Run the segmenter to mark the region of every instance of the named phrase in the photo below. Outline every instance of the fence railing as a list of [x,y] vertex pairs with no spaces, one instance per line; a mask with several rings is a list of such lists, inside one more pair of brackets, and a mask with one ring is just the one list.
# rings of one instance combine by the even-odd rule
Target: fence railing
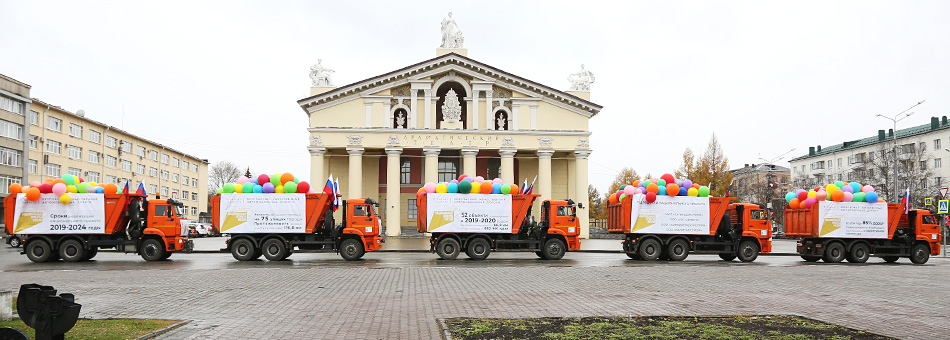
[[606,229],[607,227],[607,219],[593,219],[589,221],[589,226],[593,228],[594,227]]

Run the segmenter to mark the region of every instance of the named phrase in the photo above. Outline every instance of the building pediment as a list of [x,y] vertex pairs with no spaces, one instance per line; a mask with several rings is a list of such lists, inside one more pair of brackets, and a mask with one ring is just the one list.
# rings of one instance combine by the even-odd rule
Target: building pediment
[[[329,91],[298,100],[298,104],[308,114],[320,109],[361,97],[375,95],[388,90],[392,96],[408,95],[411,90],[435,83],[447,76],[463,79],[467,86],[476,86],[491,90],[501,96],[507,95],[512,100],[541,100],[588,117],[595,115],[601,110],[602,106],[566,92],[521,77],[455,53],[450,53],[377,76],[336,88]],[[515,93],[525,97],[512,97]]]

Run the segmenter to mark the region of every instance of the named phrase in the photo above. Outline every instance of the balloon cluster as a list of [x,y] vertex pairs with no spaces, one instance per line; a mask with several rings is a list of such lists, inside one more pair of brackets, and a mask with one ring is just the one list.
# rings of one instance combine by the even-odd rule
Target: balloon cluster
[[311,194],[316,193],[307,181],[300,181],[290,173],[270,175],[262,174],[255,178],[250,178],[243,176],[237,179],[237,183],[227,183],[222,187],[217,189],[217,194],[226,193],[306,193]]
[[621,185],[618,191],[609,195],[608,200],[609,204],[615,204],[620,203],[626,198],[636,194],[645,194],[645,198],[648,203],[652,203],[656,200],[657,196],[677,196],[708,197],[710,193],[710,189],[706,186],[699,185],[688,179],[677,179],[671,174],[665,174],[658,178],[647,179],[634,181],[634,183],[629,185]]
[[516,194],[520,193],[520,189],[517,185],[504,183],[501,179],[486,180],[481,176],[471,177],[463,174],[456,180],[438,183],[428,182],[417,192],[417,197],[430,193],[437,193],[488,194]]
[[59,198],[60,202],[68,205],[71,201],[71,197],[67,194],[76,193],[121,193],[121,191],[115,184],[111,183],[101,185],[95,182],[86,182],[83,178],[67,174],[58,178],[52,179],[46,179],[44,182],[34,181],[28,186],[23,186],[18,183],[14,183],[9,186],[9,192],[14,195],[19,193],[23,193],[29,201],[38,201],[42,194],[47,193],[56,194]]
[[853,202],[868,202],[870,203],[883,202],[874,188],[870,185],[862,185],[857,182],[848,182],[836,181],[838,182],[817,187],[807,191],[801,188],[795,192],[790,192],[786,194],[785,198],[790,209],[808,209],[818,201]]

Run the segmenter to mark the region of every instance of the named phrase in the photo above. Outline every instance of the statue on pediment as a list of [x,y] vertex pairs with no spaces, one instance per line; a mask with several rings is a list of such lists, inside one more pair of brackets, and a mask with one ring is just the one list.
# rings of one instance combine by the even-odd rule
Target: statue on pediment
[[569,75],[568,79],[571,84],[569,91],[590,91],[590,86],[595,80],[594,74],[588,70],[587,71],[582,63],[580,72]]
[[441,22],[442,42],[441,48],[463,48],[464,38],[461,31],[453,18],[451,12],[449,12],[447,17]]
[[398,111],[400,112],[396,116],[397,128],[402,129],[406,128],[405,127],[406,118],[402,111]]
[[324,67],[321,64],[323,59],[318,59],[318,63],[311,66],[310,78],[312,79],[312,87],[333,87],[331,76],[335,71]]
[[458,99],[458,96],[454,89],[450,89],[444,96],[444,102],[442,108],[443,121],[451,123],[455,123],[460,121],[461,119],[462,108]]

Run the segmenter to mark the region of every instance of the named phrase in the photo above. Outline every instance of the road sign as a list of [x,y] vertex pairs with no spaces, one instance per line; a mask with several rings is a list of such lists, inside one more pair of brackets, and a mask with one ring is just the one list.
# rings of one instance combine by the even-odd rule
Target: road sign
[[941,198],[943,198],[945,199],[947,194],[950,189],[950,188],[944,188],[940,188],[939,190],[940,195],[941,193]]
[[938,213],[945,214],[950,213],[950,200],[939,200],[938,203]]
[[924,204],[927,206],[931,206],[933,203],[933,199],[928,197],[924,199]]

